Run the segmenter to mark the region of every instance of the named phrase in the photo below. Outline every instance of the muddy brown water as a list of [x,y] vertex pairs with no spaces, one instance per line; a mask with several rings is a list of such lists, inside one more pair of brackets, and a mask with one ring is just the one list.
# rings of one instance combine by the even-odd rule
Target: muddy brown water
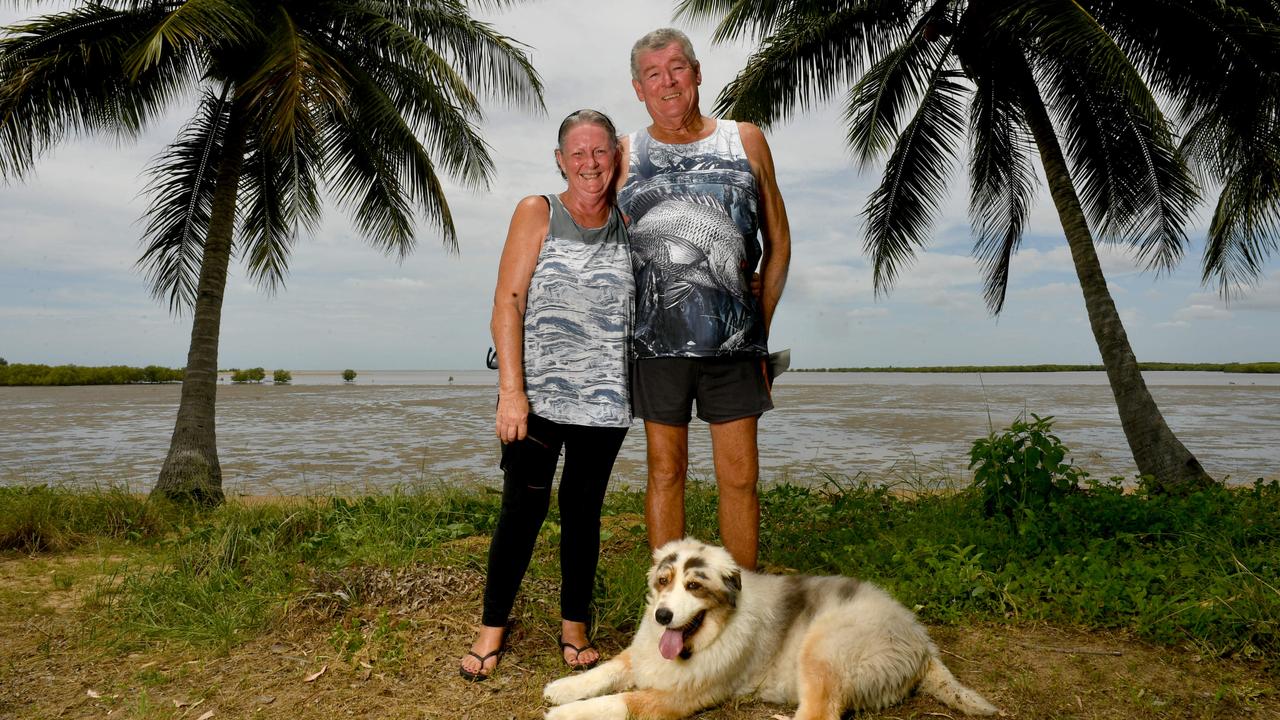
[[[822,482],[825,476],[894,482],[920,475],[968,481],[967,454],[972,440],[1003,428],[1022,411],[1055,416],[1055,431],[1071,449],[1075,463],[1098,477],[1135,473],[1103,373],[916,374],[904,373],[787,373],[775,386],[776,409],[762,418],[760,448],[763,482]],[[227,490],[242,494],[312,494],[388,487],[421,482],[498,484],[497,443],[492,431],[496,373],[469,371],[362,371],[354,384],[344,384],[337,372],[294,372],[294,385],[221,385],[218,396],[218,444]],[[166,452],[179,398],[178,384],[49,388],[0,388],[0,484],[125,485],[136,491],[149,490]],[[1146,373],[1147,382],[1175,433],[1215,476],[1239,483],[1280,477],[1280,376],[1185,372]],[[616,467],[614,486],[638,486],[644,483],[644,431],[638,422],[628,435]],[[709,432],[696,419],[690,431],[692,473],[711,478]]]

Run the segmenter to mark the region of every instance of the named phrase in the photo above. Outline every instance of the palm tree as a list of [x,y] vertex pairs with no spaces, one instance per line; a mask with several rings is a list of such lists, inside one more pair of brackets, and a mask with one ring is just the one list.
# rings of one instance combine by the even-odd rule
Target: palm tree
[[[876,293],[885,292],[919,248],[923,248],[963,143],[969,145],[970,211],[988,307],[997,315],[1004,306],[1011,258],[1020,246],[1037,182],[1033,153],[1037,153],[1076,268],[1090,321],[1137,468],[1168,490],[1200,487],[1212,479],[1170,430],[1145,384],[1099,264],[1095,240],[1126,245],[1157,272],[1177,264],[1188,242],[1184,229],[1205,185],[1222,187],[1206,246],[1203,275],[1226,295],[1259,278],[1280,226],[1280,32],[1280,8],[1269,0],[1224,3],[1198,0],[682,0],[677,15],[718,19],[717,42],[749,36],[761,44],[719,99],[716,112],[767,126],[849,87],[844,101],[849,145],[864,166],[887,156],[882,181],[867,200],[865,249],[872,259]],[[1156,98],[1174,108],[1168,118]],[[1174,123],[1185,132],[1178,143]]]
[[414,248],[417,215],[439,229],[446,247],[456,249],[456,233],[438,169],[474,188],[487,185],[493,165],[475,125],[482,116],[478,96],[489,96],[541,110],[541,82],[520,45],[473,18],[463,0],[114,0],[98,0],[12,26],[0,43],[0,178],[21,178],[43,152],[67,137],[95,133],[136,136],[169,105],[195,99],[195,112],[181,134],[153,164],[142,259],[152,292],[176,312],[193,312],[191,342],[175,429],[154,493],[212,504],[223,499],[214,423],[221,307],[231,256],[240,255],[250,276],[269,293],[282,288],[290,255],[300,230],[317,228],[321,215],[320,182],[351,215],[356,227],[375,248],[401,259]]

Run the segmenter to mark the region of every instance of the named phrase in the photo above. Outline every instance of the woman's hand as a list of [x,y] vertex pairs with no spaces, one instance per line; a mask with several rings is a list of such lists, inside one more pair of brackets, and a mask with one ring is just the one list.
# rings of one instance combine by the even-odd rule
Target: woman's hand
[[510,393],[500,393],[496,416],[496,435],[504,444],[524,439],[527,435],[527,426],[529,411],[529,404],[525,392],[514,392]]

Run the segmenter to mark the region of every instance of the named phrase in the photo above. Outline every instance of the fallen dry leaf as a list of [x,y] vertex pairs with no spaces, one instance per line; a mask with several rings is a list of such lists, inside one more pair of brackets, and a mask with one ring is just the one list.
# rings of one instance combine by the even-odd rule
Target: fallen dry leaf
[[98,699],[96,698],[101,698],[101,694],[97,691],[92,689],[88,689],[86,693],[88,697]]
[[274,702],[275,698],[274,696],[266,695],[255,697],[255,703],[261,705],[266,705],[270,704]]
[[214,711],[210,710],[201,715],[197,720],[208,720],[214,716]]
[[304,680],[304,682],[309,683],[314,681],[322,675],[327,671],[327,663],[318,671],[311,675],[307,676]]

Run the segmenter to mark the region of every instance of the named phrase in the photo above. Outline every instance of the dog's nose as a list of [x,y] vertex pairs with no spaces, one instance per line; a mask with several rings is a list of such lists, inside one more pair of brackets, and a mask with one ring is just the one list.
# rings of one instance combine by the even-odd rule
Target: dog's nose
[[673,612],[665,607],[661,607],[655,611],[655,619],[662,625],[667,625],[673,620]]

